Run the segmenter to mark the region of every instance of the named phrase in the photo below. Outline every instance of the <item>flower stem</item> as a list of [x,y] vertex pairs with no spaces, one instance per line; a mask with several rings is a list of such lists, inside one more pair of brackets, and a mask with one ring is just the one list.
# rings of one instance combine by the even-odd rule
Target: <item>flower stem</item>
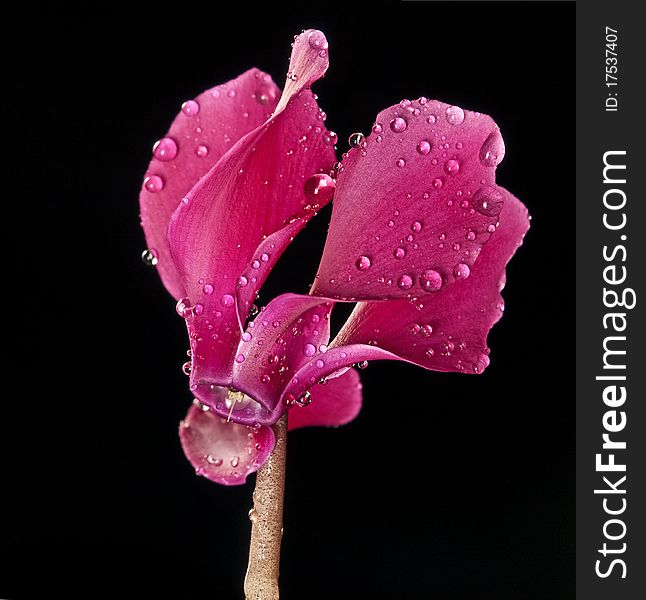
[[283,528],[283,515],[287,429],[287,413],[274,426],[276,445],[267,462],[258,472],[253,496],[254,506],[249,513],[252,525],[248,566],[244,586],[246,600],[277,600],[279,596],[278,578],[279,574],[280,551]]

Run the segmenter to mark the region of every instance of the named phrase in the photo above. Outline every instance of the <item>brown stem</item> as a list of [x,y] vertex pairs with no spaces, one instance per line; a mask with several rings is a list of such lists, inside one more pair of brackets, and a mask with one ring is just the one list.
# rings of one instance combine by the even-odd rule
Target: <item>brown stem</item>
[[287,443],[287,413],[274,426],[276,445],[267,462],[258,472],[253,496],[254,506],[249,513],[252,525],[248,566],[244,586],[246,600],[277,600],[279,596],[278,580],[283,517],[286,447]]

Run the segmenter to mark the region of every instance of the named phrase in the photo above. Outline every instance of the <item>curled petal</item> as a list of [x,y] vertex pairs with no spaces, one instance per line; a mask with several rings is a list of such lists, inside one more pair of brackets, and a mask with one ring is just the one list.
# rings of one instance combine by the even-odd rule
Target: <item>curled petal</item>
[[166,135],[155,145],[152,158],[145,175],[140,195],[141,218],[148,246],[155,260],[158,271],[166,288],[178,300],[186,295],[184,284],[171,258],[167,237],[167,230],[171,216],[183,198],[195,184],[239,139],[265,122],[277,105],[281,92],[268,75],[254,68],[231,81],[208,90],[193,99],[185,102]]
[[[253,299],[284,248],[314,214],[304,191],[305,182],[317,173],[329,170],[334,160],[334,149],[326,141],[326,131],[320,118],[320,112],[311,91],[305,90],[266,123],[243,138],[205,175],[185,197],[172,217],[168,233],[172,256],[184,285],[190,310],[186,313],[193,357],[191,385],[196,386],[203,380],[216,381],[222,386],[230,383],[237,345]],[[331,199],[325,196],[320,205]]]
[[302,406],[296,406],[289,412],[288,426],[290,430],[312,426],[339,426],[347,424],[355,418],[360,411],[362,402],[362,387],[358,371],[350,369],[337,377],[329,378],[324,385],[320,384],[312,388],[310,402]]
[[272,428],[266,426],[250,427],[227,421],[211,411],[192,404],[184,421],[180,423],[179,433],[182,446],[186,456],[195,468],[197,474],[224,485],[236,485],[243,484],[249,474],[259,470],[271,453],[275,444],[275,438]]
[[282,98],[276,110],[281,111],[293,96],[310,87],[313,83],[324,75],[329,65],[328,44],[326,37],[320,30],[309,29],[296,36],[294,42]]
[[331,346],[341,348],[346,344],[374,344],[400,358],[432,370],[480,373],[489,365],[489,350],[486,343],[488,332],[501,316],[504,306],[501,291],[504,286],[506,265],[520,244],[529,226],[527,211],[523,204],[503,188],[497,188],[504,197],[504,208],[500,216],[500,225],[484,248],[478,261],[464,278],[436,294],[419,295],[409,300],[385,302],[363,302],[358,305]]
[[461,278],[474,264],[483,246],[494,231],[504,200],[495,188],[495,167],[504,155],[504,145],[497,126],[490,117],[424,98],[417,101],[406,101],[380,112],[370,137],[358,141],[345,157],[337,180],[334,205],[327,240],[312,293],[337,299],[354,300],[406,298],[411,295],[432,295]]
[[247,327],[237,348],[229,391],[225,390],[212,380],[202,377],[196,380],[197,386],[193,391],[198,398],[222,416],[242,424],[273,423],[287,410],[287,405],[279,403],[282,391],[293,375],[302,365],[325,352],[329,337],[329,316],[332,304],[315,297],[292,294],[284,294],[272,300]]

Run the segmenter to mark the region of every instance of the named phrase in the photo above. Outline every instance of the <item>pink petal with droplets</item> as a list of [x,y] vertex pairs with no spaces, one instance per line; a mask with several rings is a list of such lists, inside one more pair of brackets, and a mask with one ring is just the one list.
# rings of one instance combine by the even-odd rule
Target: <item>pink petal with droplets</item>
[[[241,139],[186,195],[171,218],[168,233],[171,253],[184,287],[190,309],[186,313],[193,358],[191,377],[192,388],[205,381],[223,386],[230,385],[241,331],[256,293],[285,247],[314,214],[304,191],[305,182],[311,177],[330,170],[335,160],[334,148],[329,144],[321,113],[311,91],[289,85],[282,97],[287,101],[267,122]],[[319,66],[303,81],[309,85],[325,71]],[[331,199],[325,196],[320,205]]]
[[289,430],[312,426],[339,426],[347,424],[355,418],[361,410],[362,400],[362,387],[359,374],[356,370],[351,369],[337,378],[330,378],[325,385],[316,385],[311,391],[311,402],[304,406],[295,406],[289,411],[288,424]]
[[238,396],[224,392],[218,381],[203,377],[194,379],[196,386],[193,391],[197,398],[222,416],[246,425],[275,423],[287,409],[287,405],[279,403],[282,391],[297,370],[304,364],[325,351],[329,338],[329,316],[332,304],[315,297],[285,293],[271,301],[248,326],[238,345],[234,361],[233,371],[229,386],[241,392]]
[[227,421],[209,410],[205,411],[194,405],[189,409],[186,419],[180,423],[179,433],[182,446],[186,456],[195,469],[197,474],[217,483],[225,485],[236,485],[243,484],[249,474],[259,470],[271,453],[275,444],[275,437],[272,428],[267,426],[250,427]]
[[167,133],[156,146],[145,176],[140,195],[141,217],[148,247],[153,250],[157,259],[157,269],[167,290],[178,300],[186,295],[184,284],[171,258],[167,238],[167,231],[170,218],[182,199],[202,176],[242,137],[265,122],[277,105],[281,92],[268,75],[254,68],[231,81],[208,90],[184,104]]
[[358,305],[331,346],[336,348],[340,346],[372,343],[402,359],[433,370],[480,373],[489,365],[489,352],[486,341],[489,330],[500,319],[504,307],[501,291],[504,286],[506,265],[520,245],[529,226],[527,211],[523,204],[503,188],[496,188],[504,197],[504,207],[500,215],[500,224],[481,253],[480,257],[464,281],[458,281],[435,294],[418,294],[416,299],[384,302],[363,302]]
[[312,294],[346,300],[405,298],[409,295],[431,295],[462,277],[466,267],[471,268],[495,226],[502,206],[498,198],[486,194],[495,183],[495,167],[504,155],[504,145],[497,126],[490,117],[438,102],[439,101],[406,101],[380,112],[370,136],[345,156],[337,180],[334,206],[326,244]]

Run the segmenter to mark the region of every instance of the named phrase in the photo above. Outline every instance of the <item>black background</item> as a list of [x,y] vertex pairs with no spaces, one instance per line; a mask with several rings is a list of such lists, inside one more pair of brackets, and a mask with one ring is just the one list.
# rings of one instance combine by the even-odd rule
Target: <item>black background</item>
[[[526,203],[533,217],[531,230],[508,270],[505,317],[491,332],[492,364],[483,376],[432,373],[405,364],[373,363],[363,373],[365,407],[356,422],[338,430],[301,430],[290,435],[281,585],[284,598],[572,598],[574,593],[574,407],[573,403],[574,219],[574,4],[555,3],[386,3],[370,7],[323,3],[313,7],[240,3],[227,9],[216,3],[191,2],[167,8],[35,11],[7,23],[19,34],[4,74],[12,79],[5,124],[14,156],[8,175],[18,186],[5,201],[6,263],[11,283],[5,314],[9,368],[2,405],[0,597],[9,599],[118,597],[239,598],[246,565],[252,485],[225,489],[196,476],[183,456],[175,431],[192,397],[180,368],[187,346],[184,325],[154,272],[139,260],[145,242],[139,226],[137,195],[154,140],[162,136],[182,101],[255,65],[281,79],[286,70],[292,36],[307,27],[322,28],[330,43],[331,69],[314,88],[344,151],[349,133],[369,130],[378,111],[403,99],[424,95],[490,114],[502,129],[508,151],[497,179]],[[324,211],[290,248],[263,290],[261,302],[283,291],[305,292],[316,268],[316,249],[322,247],[328,214]],[[425,406],[425,419],[412,422],[406,417],[410,403]],[[308,270],[301,268],[303,256],[313,256]]]

